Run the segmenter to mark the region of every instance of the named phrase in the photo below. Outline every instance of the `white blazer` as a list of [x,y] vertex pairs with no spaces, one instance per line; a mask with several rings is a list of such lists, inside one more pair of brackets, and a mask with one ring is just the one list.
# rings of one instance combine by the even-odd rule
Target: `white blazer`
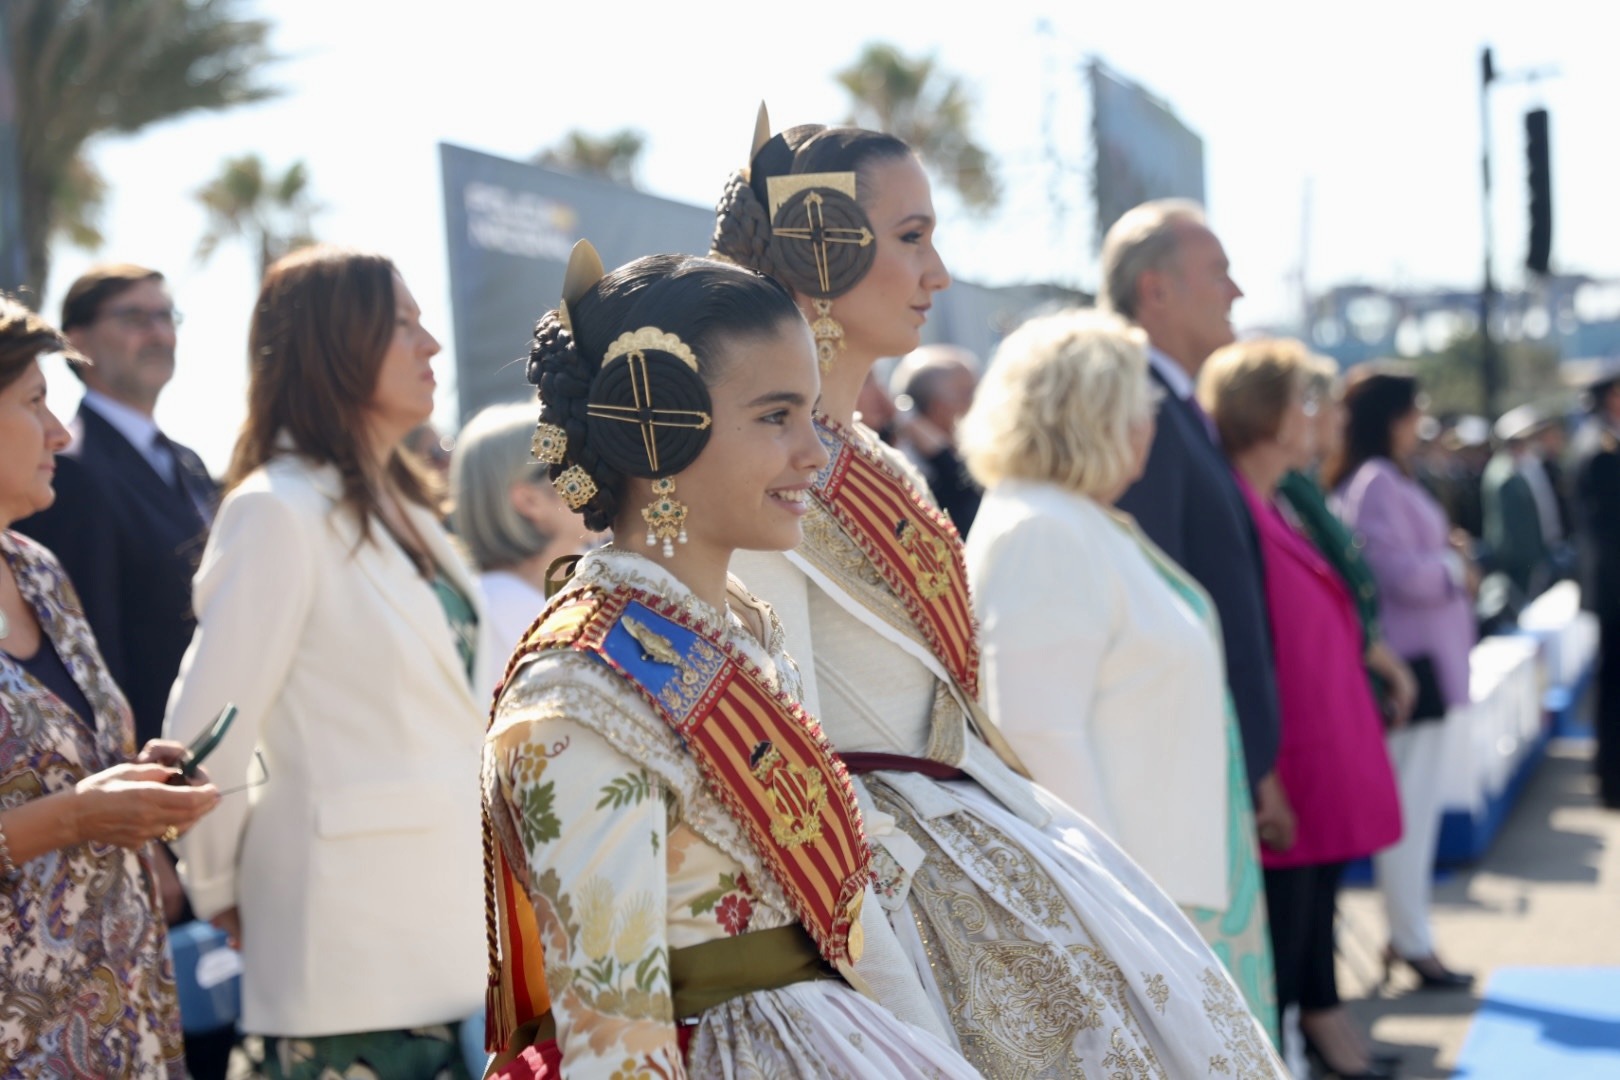
[[[479,768],[488,703],[474,694],[437,595],[379,523],[363,544],[354,516],[340,506],[338,472],[288,455],[256,471],[224,498],[193,584],[198,626],[170,696],[165,734],[189,742],[230,701],[240,716],[206,766],[221,789],[245,782],[256,746],[267,764],[269,782],[226,798],[181,841],[182,876],[199,917],[240,907],[244,969],[242,1026],[251,1033],[310,1037],[458,1021],[478,1009],[485,979]],[[406,509],[437,564],[478,610],[477,583],[429,511]],[[487,618],[481,618],[475,686],[492,686],[499,657]]]
[[1001,484],[984,498],[966,545],[966,559],[982,633],[984,693],[992,718],[1040,783],[1107,832],[1178,904],[1224,910],[1228,904],[1228,750],[1224,676],[1219,645],[1198,617],[1161,577],[1134,536],[1096,502],[1052,485],[1013,481]]

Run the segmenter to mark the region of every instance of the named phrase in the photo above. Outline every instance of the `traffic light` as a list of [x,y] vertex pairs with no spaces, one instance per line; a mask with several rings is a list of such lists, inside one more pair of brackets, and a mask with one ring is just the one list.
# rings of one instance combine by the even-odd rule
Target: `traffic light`
[[1549,139],[1549,116],[1547,110],[1538,108],[1525,113],[1525,124],[1529,193],[1529,241],[1525,266],[1534,273],[1545,274],[1549,271],[1552,237],[1552,204]]

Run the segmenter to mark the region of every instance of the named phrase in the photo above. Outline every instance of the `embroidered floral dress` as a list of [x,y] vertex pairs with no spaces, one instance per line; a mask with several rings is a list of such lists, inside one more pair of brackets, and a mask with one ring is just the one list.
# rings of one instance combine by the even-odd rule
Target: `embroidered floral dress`
[[[874,804],[898,823],[887,835],[875,830],[877,891],[896,932],[967,1059],[994,1078],[1270,1078],[1288,1075],[1238,990],[1188,919],[1136,864],[1089,822],[1007,766],[971,729],[970,704],[862,544],[820,502],[812,499],[801,547],[784,555],[740,552],[733,565],[778,612],[805,674],[806,702],[840,753],[895,754],[959,768],[966,778],[939,780],[919,771],[883,769],[859,777]],[[907,462],[863,427],[839,430],[823,424],[819,431],[835,467],[846,442],[873,459],[925,514],[924,491]]]
[[[0,1076],[51,1079],[64,1077],[184,1077],[183,1056],[176,995],[165,930],[145,855],[116,846],[91,843],[48,853],[22,863],[16,876],[0,879]],[[0,653],[0,810],[73,788],[80,780],[134,757],[134,725],[126,702],[105,669],[75,592],[53,555],[26,538],[7,531],[0,535],[0,550],[49,641],[93,709],[94,730],[7,654]]]
[[[684,1059],[674,1015],[669,951],[795,923],[787,901],[744,831],[706,788],[695,761],[674,733],[627,681],[585,654],[549,651],[521,664],[500,699],[485,751],[485,798],[506,851],[522,851],[524,865],[514,866],[536,911],[564,1076],[621,1080],[682,1077],[972,1077],[978,1074],[940,1040],[905,1024],[837,979],[807,981],[732,998],[699,1014]],[[608,548],[583,557],[570,586],[627,583],[676,603],[701,626],[724,632],[729,643],[761,667],[770,683],[792,694],[797,682],[776,630],[767,651],[733,618],[725,622],[655,562]]]

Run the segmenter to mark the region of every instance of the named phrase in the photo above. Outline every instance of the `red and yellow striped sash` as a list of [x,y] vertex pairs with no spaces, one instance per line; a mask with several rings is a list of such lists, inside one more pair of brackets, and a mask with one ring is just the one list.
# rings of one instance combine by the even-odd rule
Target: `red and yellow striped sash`
[[[706,786],[748,836],[824,959],[847,973],[862,951],[859,917],[872,860],[849,777],[813,718],[766,682],[760,670],[723,641],[716,640],[671,605],[639,589],[587,587],[557,598],[514,654],[508,677],[521,659],[541,650],[563,648],[589,653],[627,680],[682,738],[698,764]],[[538,937],[527,897],[486,823],[486,888],[495,901],[489,906],[491,957],[489,1047],[498,1051],[517,1028],[543,1011],[546,998]]]
[[961,541],[949,519],[926,501],[904,477],[829,418],[817,416],[817,429],[831,460],[810,489],[820,506],[831,516],[868,559],[905,608],[916,629],[971,701],[978,699],[980,652]]

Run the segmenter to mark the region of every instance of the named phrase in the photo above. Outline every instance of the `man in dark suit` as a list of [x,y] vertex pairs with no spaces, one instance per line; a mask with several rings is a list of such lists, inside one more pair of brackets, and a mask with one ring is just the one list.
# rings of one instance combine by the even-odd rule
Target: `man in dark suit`
[[[168,694],[194,630],[191,584],[219,491],[196,453],[166,438],[152,417],[160,394],[174,374],[177,314],[160,272],[128,263],[94,266],[71,286],[63,303],[61,329],[88,363],[73,362],[73,370],[85,386],[69,449],[58,456],[53,506],[15,526],[55,552],[74,584],[110,671],[130,701],[138,745],[161,735]],[[234,1029],[187,1036],[188,1069],[199,1080],[225,1076]],[[165,911],[171,923],[190,917],[171,862],[159,867]]]
[[1555,493],[1533,443],[1542,421],[1533,406],[1521,406],[1502,415],[1494,430],[1501,447],[1488,463],[1481,481],[1483,537],[1489,551],[1492,567],[1506,576],[1515,586],[1520,604],[1529,602],[1551,582],[1553,549],[1562,540]]
[[62,328],[71,343],[91,362],[72,368],[85,385],[85,395],[73,424],[74,442],[58,461],[58,498],[51,508],[17,525],[57,554],[75,585],[112,674],[132,703],[138,744],[160,735],[168,694],[195,625],[191,610],[191,579],[199,559],[217,489],[198,455],[165,437],[152,418],[159,395],[175,371],[176,315],[161,273],[135,265],[94,267],[71,286],[62,308]]
[[1124,215],[1109,231],[1103,246],[1103,304],[1141,327],[1149,338],[1151,375],[1165,394],[1157,413],[1156,432],[1142,476],[1118,501],[1119,508],[1133,515],[1149,537],[1202,584],[1217,605],[1223,633],[1228,680],[1238,715],[1248,775],[1256,802],[1256,823],[1263,843],[1282,850],[1292,845],[1293,817],[1273,772],[1279,743],[1279,713],[1260,552],[1253,522],[1214,434],[1213,425],[1192,394],[1197,374],[1210,353],[1234,340],[1230,322],[1231,304],[1243,294],[1231,278],[1226,254],[1195,203],[1163,199],[1141,205]]
[[968,472],[956,446],[957,425],[972,404],[979,377],[979,360],[968,350],[952,345],[923,345],[901,361],[892,376],[891,388],[898,411],[895,424],[896,442],[921,471],[939,507],[947,513],[963,538],[969,533],[984,493]]
[[1595,724],[1597,739],[1595,767],[1602,801],[1609,809],[1620,809],[1620,370],[1610,371],[1591,388],[1591,415],[1573,439],[1574,506],[1583,606],[1598,616],[1600,633]]

